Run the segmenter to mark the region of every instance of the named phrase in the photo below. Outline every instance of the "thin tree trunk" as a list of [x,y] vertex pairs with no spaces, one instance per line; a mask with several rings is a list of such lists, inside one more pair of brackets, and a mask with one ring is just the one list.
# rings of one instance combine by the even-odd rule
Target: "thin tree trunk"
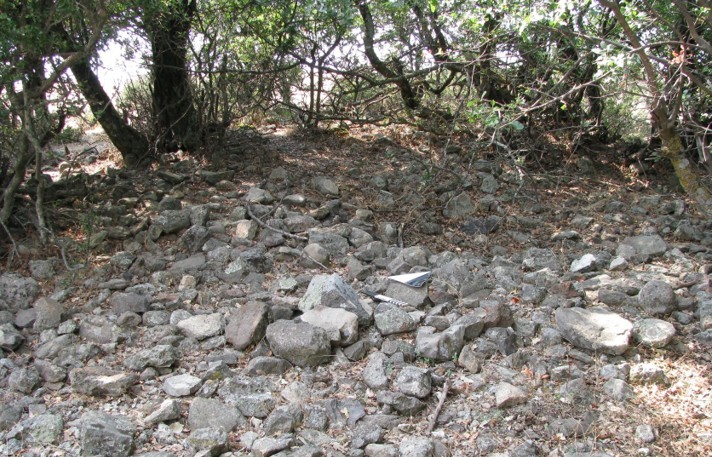
[[115,108],[110,98],[103,88],[97,76],[91,68],[88,58],[85,58],[70,67],[84,97],[87,101],[95,117],[109,137],[114,146],[119,150],[127,167],[134,167],[138,166],[142,158],[146,157],[149,151],[149,142],[141,133],[126,123]]

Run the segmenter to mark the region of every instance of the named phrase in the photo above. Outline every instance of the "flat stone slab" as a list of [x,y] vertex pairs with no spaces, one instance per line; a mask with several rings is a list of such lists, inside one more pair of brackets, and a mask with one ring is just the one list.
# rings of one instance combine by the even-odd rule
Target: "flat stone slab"
[[556,322],[558,329],[564,338],[576,346],[585,349],[602,352],[613,355],[623,354],[628,348],[633,328],[633,324],[621,316],[603,308],[558,308],[555,314]]

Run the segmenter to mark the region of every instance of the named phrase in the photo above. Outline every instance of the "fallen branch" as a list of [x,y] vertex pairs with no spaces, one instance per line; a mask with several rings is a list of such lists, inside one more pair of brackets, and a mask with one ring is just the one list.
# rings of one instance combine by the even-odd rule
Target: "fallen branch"
[[251,219],[255,221],[259,225],[262,227],[275,232],[281,234],[286,237],[303,241],[308,242],[308,238],[303,236],[295,235],[290,233],[270,226],[263,221],[254,214],[249,204],[246,205],[247,212]]
[[431,434],[435,426],[442,409],[448,393],[449,387],[449,383],[447,379],[446,379],[443,386],[442,391],[440,395],[439,402],[435,410],[426,430],[426,434],[429,435]]

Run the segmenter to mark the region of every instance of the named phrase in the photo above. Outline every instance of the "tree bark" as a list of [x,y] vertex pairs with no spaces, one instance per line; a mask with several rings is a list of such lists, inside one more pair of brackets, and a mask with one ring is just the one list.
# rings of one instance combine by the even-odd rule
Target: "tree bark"
[[154,18],[146,18],[147,29],[152,48],[153,64],[153,92],[152,96],[153,110],[159,133],[163,137],[162,146],[167,150],[180,146],[191,152],[197,151],[201,145],[200,136],[201,129],[198,114],[195,108],[187,66],[187,49],[192,19],[196,11],[196,0],[184,0],[176,3],[176,7],[169,7]]
[[91,68],[88,58],[84,58],[70,67],[84,97],[87,101],[95,117],[109,137],[114,146],[119,150],[127,167],[136,167],[149,152],[149,142],[141,133],[126,123],[115,108],[110,98],[103,88],[97,76]]

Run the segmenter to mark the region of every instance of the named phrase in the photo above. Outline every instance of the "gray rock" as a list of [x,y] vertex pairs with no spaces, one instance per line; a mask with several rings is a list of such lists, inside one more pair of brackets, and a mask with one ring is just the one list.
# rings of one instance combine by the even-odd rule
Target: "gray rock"
[[431,439],[420,436],[406,436],[401,441],[399,447],[399,452],[401,457],[434,457],[434,445]]
[[359,422],[353,430],[353,436],[351,440],[351,447],[355,449],[362,449],[371,444],[377,443],[382,440],[385,433],[384,429],[375,424]]
[[208,229],[202,225],[191,225],[181,236],[178,241],[180,245],[184,246],[191,254],[195,253],[201,250],[202,246],[210,239],[211,235]]
[[12,351],[16,349],[23,343],[25,339],[19,331],[10,323],[0,324],[0,348],[8,351]]
[[311,216],[302,214],[291,214],[283,220],[286,228],[289,233],[301,233],[318,226],[319,222]]
[[394,445],[390,444],[380,444],[375,443],[369,444],[364,448],[364,457],[397,457],[399,450]]
[[232,311],[225,329],[226,340],[239,350],[243,350],[248,347],[257,343],[264,338],[266,328],[269,322],[269,307],[263,302],[252,301]]
[[570,267],[570,271],[576,273],[583,273],[592,271],[596,269],[596,256],[590,253],[588,253],[577,259],[572,262]]
[[346,255],[349,250],[349,246],[347,238],[341,234],[336,232],[331,228],[313,228],[308,231],[308,236],[309,244],[317,244],[327,251],[331,257],[342,257]]
[[373,241],[359,247],[354,253],[354,257],[359,260],[363,262],[372,262],[377,259],[383,258],[387,256],[387,247],[385,243],[381,241]]
[[175,277],[179,277],[185,274],[192,274],[203,269],[206,263],[206,258],[204,254],[200,253],[191,256],[185,259],[174,262],[173,263],[168,270],[171,275]]
[[375,352],[368,356],[367,363],[362,373],[362,378],[365,384],[370,388],[374,390],[380,390],[388,387],[389,380],[387,370],[388,357],[381,351]]
[[200,341],[223,333],[225,328],[225,322],[221,313],[212,313],[208,314],[197,315],[180,321],[176,325],[181,331],[184,334],[189,337],[194,338]]
[[187,423],[192,430],[204,428],[220,429],[229,432],[239,425],[245,425],[246,421],[237,408],[227,405],[220,400],[200,397],[195,397],[191,403],[189,410]]
[[620,379],[612,378],[614,379],[610,379],[604,383],[603,388],[604,392],[611,398],[617,401],[625,401],[635,396],[632,388],[624,381]]
[[301,367],[308,366],[314,366],[331,361],[331,347],[327,331],[307,323],[300,323],[281,320],[268,325],[266,332],[266,337],[271,349],[275,356],[281,357],[293,364]]
[[263,437],[255,440],[252,446],[252,456],[257,457],[269,457],[292,446],[294,439],[292,434],[287,434],[277,437]]
[[491,327],[485,333],[485,337],[497,345],[498,350],[501,354],[506,356],[517,352],[516,335],[511,328],[497,327]]
[[39,374],[34,366],[29,367],[22,367],[14,369],[10,374],[7,380],[7,387],[12,390],[30,395],[39,385],[41,381]]
[[45,280],[52,279],[55,275],[55,267],[58,259],[52,258],[53,259],[41,260],[29,260],[29,267],[31,274],[34,279]]
[[480,188],[481,191],[488,194],[493,194],[499,189],[499,185],[496,179],[493,175],[486,173],[481,173],[478,175],[482,178],[482,182]]
[[430,371],[426,369],[413,366],[405,366],[398,374],[395,380],[394,385],[397,390],[406,395],[413,396],[422,399],[430,395],[432,388],[432,381]]
[[259,356],[252,359],[245,368],[245,374],[251,376],[274,375],[281,375],[293,366],[286,360],[280,358],[263,356]]
[[259,225],[255,221],[251,220],[240,220],[235,224],[234,233],[234,239],[241,240],[254,240],[256,237],[259,229]]
[[315,177],[312,181],[312,185],[315,190],[320,193],[324,195],[331,196],[339,196],[339,188],[337,184],[329,178],[323,177]]
[[69,372],[69,381],[74,391],[83,394],[93,396],[97,396],[118,397],[124,395],[128,390],[132,386],[139,380],[136,374],[113,370],[108,368],[95,366],[75,368]]
[[331,259],[331,255],[329,251],[318,243],[309,243],[303,250],[301,254],[301,264],[307,268],[318,268],[322,265],[329,265]]
[[67,376],[67,370],[63,367],[54,364],[44,359],[36,359],[34,362],[34,366],[37,370],[41,378],[44,382],[53,383],[63,382]]
[[349,285],[337,274],[332,275],[318,275],[312,278],[306,292],[299,302],[299,309],[304,312],[319,306],[344,309],[358,315],[359,326],[366,326],[371,323],[372,315],[363,307],[355,290]]
[[391,281],[384,295],[403,301],[416,308],[422,308],[425,304],[429,302],[428,295],[428,287],[423,287],[417,288],[408,286],[399,282]]
[[699,319],[703,330],[712,329],[712,299],[708,299],[700,301],[698,308]]
[[304,312],[300,317],[301,321],[308,323],[316,327],[324,329],[327,333],[332,344],[339,346],[347,346],[354,343],[358,338],[358,316],[352,312],[337,308],[329,308],[318,306]]
[[162,388],[165,393],[173,397],[182,397],[195,394],[203,383],[201,379],[187,373],[169,377],[164,380]]
[[[634,250],[636,255],[643,257],[655,257],[663,254],[667,251],[667,246],[664,240],[658,235],[641,235],[624,239],[620,244],[632,247]],[[623,257],[627,257],[624,254]]]
[[628,348],[633,327],[632,323],[617,314],[603,308],[592,308],[588,309],[578,308],[558,308],[555,313],[557,327],[563,337],[576,346],[584,349],[602,352],[613,355],[619,355],[625,352]]
[[33,304],[33,307],[36,313],[36,317],[33,327],[34,331],[40,331],[57,327],[61,322],[63,310],[63,305],[56,300],[48,297],[42,297]]
[[383,336],[413,331],[417,328],[417,323],[409,313],[390,303],[382,302],[377,307],[374,314],[374,321],[377,329]]
[[485,326],[486,311],[480,308],[479,308],[458,318],[453,324],[453,326],[462,327],[464,331],[464,337],[465,341],[471,341],[479,336],[482,332]]
[[406,416],[412,416],[417,414],[427,407],[426,403],[414,397],[408,396],[398,392],[394,392],[386,390],[382,390],[376,393],[376,397],[378,403],[388,405],[395,409],[400,414]]
[[435,333],[433,327],[423,327],[419,328],[416,336],[416,352],[421,356],[437,361],[453,360],[458,355],[464,344],[464,328],[460,326],[452,326],[442,333]]
[[480,359],[478,358],[476,350],[470,345],[465,345],[462,349],[458,357],[457,364],[472,373],[479,373],[481,366]]
[[115,326],[104,316],[97,315],[95,316],[89,316],[81,321],[79,325],[79,335],[86,340],[93,343],[102,344],[108,344],[115,343],[119,340],[119,335]]
[[163,344],[159,344],[141,350],[136,353],[126,357],[123,365],[132,370],[140,371],[147,367],[161,368],[166,367],[170,367],[178,359],[178,353],[175,347]]
[[566,382],[559,387],[559,392],[560,401],[567,404],[575,404],[581,402],[585,402],[591,400],[592,393],[583,378],[577,378]]
[[664,320],[652,319],[643,319],[635,322],[633,329],[633,335],[635,340],[644,346],[656,348],[662,348],[668,345],[672,340],[676,333],[675,327],[670,323]]
[[2,401],[4,402],[0,402],[0,431],[7,430],[18,422],[22,416],[23,410],[24,409],[22,405],[18,403],[13,403]]
[[[190,211],[184,209],[182,210],[168,210],[162,211],[152,224],[152,228],[154,231],[158,230],[157,234],[172,234],[188,228],[191,224],[190,215]],[[149,235],[152,230],[149,228]],[[154,241],[158,238],[152,238]]]
[[670,383],[663,369],[651,363],[642,363],[631,366],[629,378],[631,383],[636,384],[648,385],[649,384],[657,384],[661,386],[668,386]]
[[656,439],[655,429],[649,424],[643,424],[636,427],[635,435],[637,440],[644,443],[653,443]]
[[148,426],[163,422],[171,421],[180,418],[181,414],[181,410],[179,402],[174,399],[166,399],[159,405],[147,416],[143,419],[143,423]]
[[46,413],[33,416],[22,422],[22,426],[24,429],[23,437],[24,441],[31,445],[49,445],[58,444],[62,435],[64,426],[64,422],[61,416],[57,414]]
[[475,212],[476,208],[468,194],[463,192],[454,196],[447,201],[443,210],[443,214],[446,218],[457,219],[469,216]]
[[228,448],[228,434],[226,430],[219,428],[214,428],[203,428],[193,429],[186,441],[191,448],[196,451],[195,456],[207,456],[216,457],[224,453]]
[[251,187],[248,192],[245,198],[248,203],[257,204],[263,204],[267,205],[271,204],[274,200],[274,198],[270,192],[266,190],[256,187]]
[[129,311],[137,313],[141,313],[146,312],[148,308],[149,300],[147,296],[134,293],[120,292],[114,292],[109,299],[109,305],[111,306],[113,314],[117,315],[117,316]]
[[134,443],[135,424],[127,418],[108,414],[100,411],[88,411],[81,416],[80,423],[80,442],[83,455],[95,456],[113,456],[122,457],[132,455]]
[[34,302],[40,292],[40,287],[37,281],[31,278],[27,278],[15,273],[5,273],[0,275],[0,310],[5,310],[13,312],[23,309],[29,308],[32,302]]
[[263,428],[266,434],[269,435],[292,433],[296,427],[300,425],[303,419],[303,414],[301,408],[295,405],[288,405],[275,408],[265,420],[263,424]]
[[527,394],[520,388],[506,382],[501,382],[495,386],[495,403],[497,408],[505,408],[527,402],[528,398]]
[[522,265],[525,271],[535,271],[547,269],[558,273],[562,271],[562,265],[559,256],[551,250],[534,247],[530,248],[523,254]]
[[676,308],[676,298],[672,287],[665,281],[654,280],[645,284],[640,290],[638,297],[638,305],[652,316],[671,314]]

